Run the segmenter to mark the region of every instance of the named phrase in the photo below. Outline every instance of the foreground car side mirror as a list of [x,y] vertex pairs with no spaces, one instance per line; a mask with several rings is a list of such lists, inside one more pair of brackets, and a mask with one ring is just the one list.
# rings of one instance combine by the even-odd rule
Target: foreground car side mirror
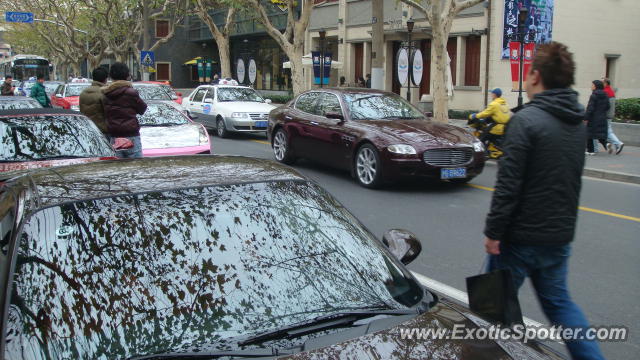
[[343,117],[342,113],[336,112],[327,112],[326,114],[325,112],[325,117],[331,119],[344,120],[344,115]]
[[267,104],[271,104],[272,102],[272,100],[270,99],[265,99],[264,103],[265,102]]
[[383,236],[383,242],[389,249],[394,256],[404,264],[407,265],[417,258],[422,249],[421,245],[415,234],[403,229],[390,229]]

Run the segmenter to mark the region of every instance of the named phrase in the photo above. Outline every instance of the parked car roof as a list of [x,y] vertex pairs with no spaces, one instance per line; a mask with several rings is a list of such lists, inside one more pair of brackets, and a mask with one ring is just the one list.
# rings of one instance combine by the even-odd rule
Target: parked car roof
[[54,114],[62,114],[80,116],[84,116],[84,115],[76,111],[66,109],[50,108],[34,108],[32,109],[20,109],[4,110],[0,111],[0,116],[25,115],[40,115],[45,114],[43,115]]
[[125,194],[152,192],[181,188],[260,182],[296,180],[301,181],[306,179],[293,169],[281,165],[273,161],[233,156],[192,155],[192,156],[158,157],[112,160],[83,164],[57,167],[54,171],[48,168],[34,170],[29,173],[28,178],[20,177],[7,181],[4,186],[18,186],[25,190],[30,188],[37,197],[36,205],[32,210],[68,202],[112,196],[114,193]]

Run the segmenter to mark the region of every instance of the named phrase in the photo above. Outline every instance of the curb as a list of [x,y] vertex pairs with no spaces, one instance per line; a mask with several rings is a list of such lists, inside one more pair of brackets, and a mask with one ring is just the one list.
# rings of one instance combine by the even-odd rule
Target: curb
[[[594,178],[628,183],[635,184],[640,184],[640,175],[618,172],[606,171],[598,169],[588,168],[584,168],[583,172],[583,176]],[[485,162],[485,165],[497,166],[497,161],[490,159]]]
[[603,179],[623,182],[635,184],[640,184],[640,176],[638,175],[626,173],[606,171],[597,169],[589,168],[584,168],[583,175],[584,176]]

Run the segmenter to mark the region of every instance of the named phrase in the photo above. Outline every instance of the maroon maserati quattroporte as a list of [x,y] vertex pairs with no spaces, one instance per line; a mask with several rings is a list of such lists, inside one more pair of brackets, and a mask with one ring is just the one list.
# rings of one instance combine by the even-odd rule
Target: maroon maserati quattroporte
[[466,131],[454,126],[437,123],[427,119],[423,113],[396,94],[376,90],[356,88],[310,90],[300,94],[287,104],[271,111],[267,133],[277,161],[291,165],[297,158],[305,158],[350,171],[361,185],[374,188],[386,182],[408,177],[424,177],[456,182],[466,182],[482,172],[485,162],[484,148],[480,141]]

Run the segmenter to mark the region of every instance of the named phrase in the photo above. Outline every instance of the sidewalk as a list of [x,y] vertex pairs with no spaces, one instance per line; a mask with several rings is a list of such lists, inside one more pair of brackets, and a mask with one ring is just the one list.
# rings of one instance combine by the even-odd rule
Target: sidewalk
[[[610,154],[600,146],[600,152],[593,156],[586,156],[586,160],[584,174],[586,176],[630,183],[640,184],[640,147],[625,145],[621,155]],[[466,124],[466,120],[459,120],[451,119],[449,123],[469,130]]]

